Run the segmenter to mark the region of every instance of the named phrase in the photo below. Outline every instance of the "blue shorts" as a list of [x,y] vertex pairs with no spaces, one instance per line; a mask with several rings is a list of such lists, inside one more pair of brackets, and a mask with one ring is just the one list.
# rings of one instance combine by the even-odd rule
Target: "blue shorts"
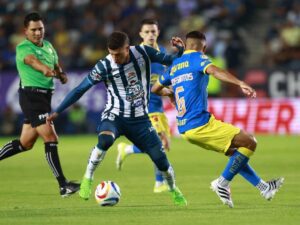
[[164,158],[166,157],[165,153],[163,149],[162,143],[157,133],[149,120],[148,116],[133,118],[128,118],[120,117],[114,114],[110,113],[107,116],[107,114],[102,117],[102,120],[97,130],[98,134],[104,131],[111,131],[114,135],[116,140],[119,136],[123,135],[143,152],[148,154],[154,162],[157,159]]

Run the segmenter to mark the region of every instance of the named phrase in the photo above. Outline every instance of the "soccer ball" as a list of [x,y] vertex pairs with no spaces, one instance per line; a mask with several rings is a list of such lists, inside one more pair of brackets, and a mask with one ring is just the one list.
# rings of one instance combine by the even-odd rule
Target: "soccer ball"
[[112,206],[116,205],[119,201],[121,196],[120,188],[119,187],[115,182],[111,181],[102,181],[101,183],[97,185],[95,192],[95,198],[97,203],[101,206]]

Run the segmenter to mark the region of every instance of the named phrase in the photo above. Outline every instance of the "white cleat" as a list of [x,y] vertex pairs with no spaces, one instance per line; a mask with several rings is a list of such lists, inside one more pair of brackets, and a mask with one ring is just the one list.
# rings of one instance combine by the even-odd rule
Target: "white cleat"
[[266,182],[269,186],[267,190],[261,192],[261,194],[265,199],[270,201],[274,197],[276,193],[280,188],[283,184],[284,180],[284,178],[282,177],[277,179],[273,179],[271,180]]
[[217,179],[213,181],[212,180],[210,188],[215,192],[223,203],[224,204],[229,206],[227,207],[233,208],[234,206],[233,202],[231,198],[231,193],[229,185],[225,187],[221,186],[218,182],[218,179]]

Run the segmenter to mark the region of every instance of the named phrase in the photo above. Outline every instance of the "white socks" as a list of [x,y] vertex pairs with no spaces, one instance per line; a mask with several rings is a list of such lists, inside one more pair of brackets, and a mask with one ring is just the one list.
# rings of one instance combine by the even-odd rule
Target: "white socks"
[[227,187],[228,186],[230,181],[226,180],[223,176],[220,176],[218,179],[218,184],[219,184],[224,187]]
[[262,192],[268,189],[269,188],[269,184],[265,182],[265,181],[261,179],[260,181],[255,187]]
[[167,186],[168,184],[170,190],[174,190],[176,186],[175,183],[175,176],[174,171],[171,165],[170,165],[167,171],[161,171],[164,178],[167,183]]
[[92,149],[88,162],[88,163],[85,174],[85,178],[92,179],[93,179],[94,173],[97,167],[103,159],[106,153],[107,152],[100,149],[96,146]]

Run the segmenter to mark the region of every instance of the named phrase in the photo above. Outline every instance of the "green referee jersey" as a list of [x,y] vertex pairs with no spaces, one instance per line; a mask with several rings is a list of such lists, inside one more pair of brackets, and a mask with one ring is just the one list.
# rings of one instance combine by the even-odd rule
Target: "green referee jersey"
[[54,83],[52,77],[47,77],[41,72],[36,70],[30,66],[24,63],[24,58],[28,55],[33,55],[41,62],[46,65],[50,68],[54,69],[54,65],[58,63],[58,57],[56,52],[50,42],[43,40],[43,44],[42,47],[37,46],[31,42],[26,39],[26,40],[17,45],[16,50],[16,62],[17,68],[21,81],[21,87],[36,87],[48,89],[54,89]]

